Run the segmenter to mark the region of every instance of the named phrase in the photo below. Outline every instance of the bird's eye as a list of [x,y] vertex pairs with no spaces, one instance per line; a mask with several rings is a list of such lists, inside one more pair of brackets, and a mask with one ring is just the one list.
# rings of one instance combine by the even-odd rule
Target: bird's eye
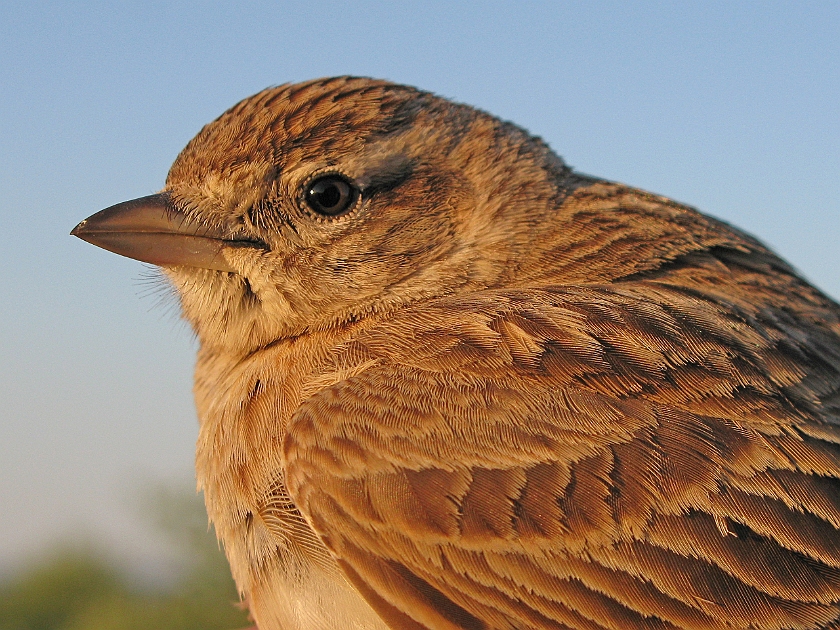
[[330,174],[313,180],[306,189],[304,199],[308,207],[317,214],[330,217],[341,215],[354,207],[360,196],[359,190],[346,177],[336,174]]

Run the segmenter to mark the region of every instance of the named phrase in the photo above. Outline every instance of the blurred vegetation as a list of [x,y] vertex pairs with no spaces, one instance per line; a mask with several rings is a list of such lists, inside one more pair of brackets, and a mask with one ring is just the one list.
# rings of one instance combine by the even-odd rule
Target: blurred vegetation
[[147,501],[150,509],[146,511],[174,542],[184,559],[184,568],[180,577],[165,587],[152,588],[132,579],[101,551],[77,545],[58,550],[31,566],[26,567],[0,585],[0,630],[234,630],[251,625],[245,613],[237,606],[238,598],[226,561],[212,530],[207,528],[207,520],[201,500],[192,493],[158,489]]

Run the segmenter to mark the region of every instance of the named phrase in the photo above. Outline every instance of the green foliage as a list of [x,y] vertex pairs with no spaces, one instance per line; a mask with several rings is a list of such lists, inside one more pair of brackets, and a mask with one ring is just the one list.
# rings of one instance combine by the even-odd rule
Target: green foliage
[[173,539],[182,551],[187,565],[183,576],[169,588],[151,592],[135,585],[100,552],[79,546],[59,550],[0,585],[0,630],[233,630],[250,625],[244,612],[236,605],[238,598],[224,555],[219,549],[214,533],[208,529],[203,507],[193,494],[159,490],[151,501],[158,523]]

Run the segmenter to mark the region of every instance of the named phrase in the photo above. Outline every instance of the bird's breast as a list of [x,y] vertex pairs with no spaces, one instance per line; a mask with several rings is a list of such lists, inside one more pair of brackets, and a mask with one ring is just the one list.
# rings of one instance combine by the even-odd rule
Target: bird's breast
[[385,629],[384,624],[345,577],[286,492],[281,446],[289,419],[305,397],[347,375],[333,364],[335,335],[322,336],[281,343],[244,358],[200,350],[196,370],[195,394],[200,423],[196,460],[197,482],[204,493],[208,514],[224,546],[236,582],[261,630],[299,628],[303,630],[329,628]]

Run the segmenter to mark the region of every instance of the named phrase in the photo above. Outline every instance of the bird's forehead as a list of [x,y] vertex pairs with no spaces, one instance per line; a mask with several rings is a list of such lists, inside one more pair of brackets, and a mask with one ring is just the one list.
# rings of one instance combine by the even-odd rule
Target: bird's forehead
[[257,170],[264,171],[264,165],[273,165],[274,171],[282,171],[309,160],[314,156],[343,155],[359,151],[372,137],[392,133],[408,126],[434,97],[411,88],[371,79],[338,78],[270,88],[240,102],[201,130],[176,159],[167,178],[167,185],[196,185],[212,177],[227,177],[233,174],[252,170],[248,165],[257,164]]

